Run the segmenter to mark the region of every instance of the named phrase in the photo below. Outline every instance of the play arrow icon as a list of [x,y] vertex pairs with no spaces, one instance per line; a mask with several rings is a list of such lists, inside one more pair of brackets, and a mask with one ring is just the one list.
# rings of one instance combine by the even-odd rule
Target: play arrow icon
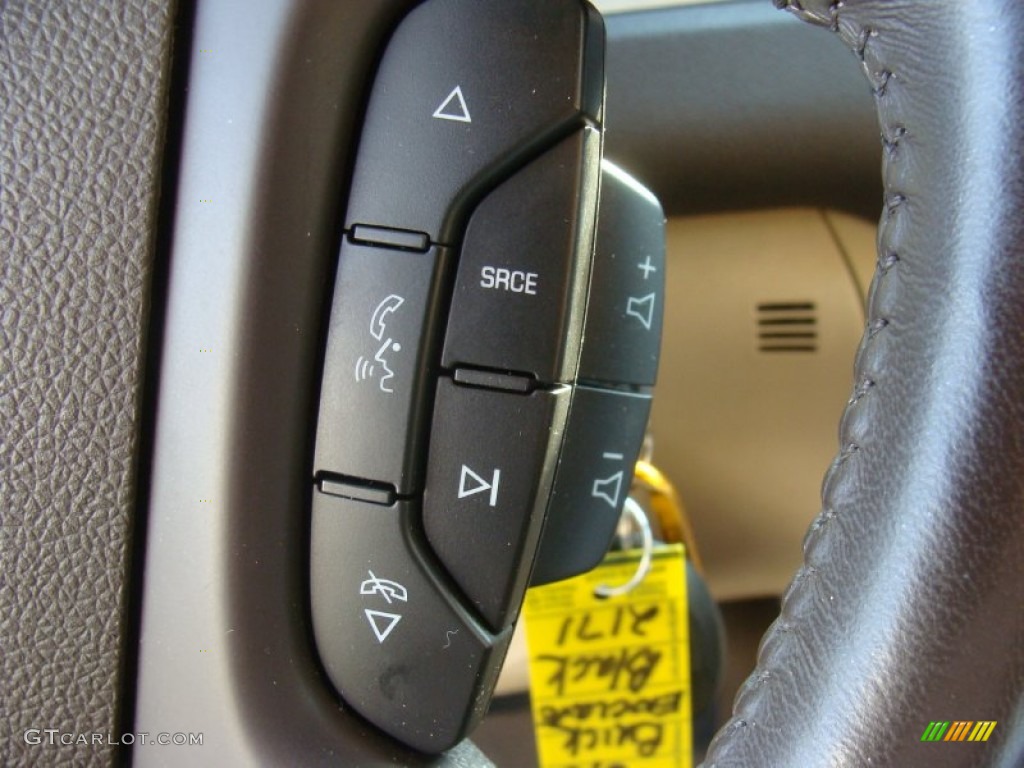
[[490,491],[489,506],[496,507],[501,473],[500,469],[494,469],[490,483],[480,475],[466,465],[462,465],[460,478],[458,495],[459,499]]
[[471,123],[472,121],[467,105],[460,86],[456,86],[435,111],[432,115],[434,118],[458,122]]

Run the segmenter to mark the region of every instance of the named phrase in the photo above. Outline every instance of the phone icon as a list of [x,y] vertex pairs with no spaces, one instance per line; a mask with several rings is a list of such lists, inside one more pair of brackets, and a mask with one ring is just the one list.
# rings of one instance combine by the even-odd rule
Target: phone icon
[[390,294],[377,305],[370,318],[369,329],[371,337],[381,343],[372,357],[360,356],[355,364],[354,375],[357,382],[365,381],[379,377],[378,386],[381,391],[390,394],[394,392],[391,382],[395,374],[388,362],[391,354],[400,352],[403,346],[387,333],[388,320],[405,302],[404,298],[395,294]]
[[370,326],[370,332],[374,339],[380,341],[383,339],[386,329],[387,318],[404,304],[404,298],[394,294],[391,294],[378,304],[371,317]]

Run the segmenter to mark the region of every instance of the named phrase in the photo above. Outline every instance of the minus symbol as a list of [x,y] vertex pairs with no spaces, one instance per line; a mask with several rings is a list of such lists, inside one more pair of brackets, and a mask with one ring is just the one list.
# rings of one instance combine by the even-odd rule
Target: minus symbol
[[615,453],[607,452],[603,454],[603,459],[614,460],[622,460],[624,457],[624,455],[620,453]]

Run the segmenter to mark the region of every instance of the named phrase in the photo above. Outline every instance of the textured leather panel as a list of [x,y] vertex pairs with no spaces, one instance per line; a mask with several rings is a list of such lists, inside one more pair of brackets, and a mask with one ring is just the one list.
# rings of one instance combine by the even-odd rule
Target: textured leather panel
[[[790,10],[839,34],[860,59],[875,94],[881,126],[885,198],[879,237],[879,267],[871,290],[868,326],[856,360],[855,388],[840,428],[840,452],[824,481],[823,508],[804,541],[805,561],[785,597],[780,617],[763,640],[757,667],[737,697],[733,718],[718,735],[707,756],[707,766],[946,766],[1021,765],[1020,736],[1013,737],[1013,715],[1024,699],[1024,296],[1024,7],[1018,0],[847,0],[789,2]],[[931,720],[999,720],[988,743],[920,743],[921,734]]]
[[107,764],[113,759],[111,746],[30,746],[23,741],[26,728],[49,728],[71,733],[115,733],[124,635],[124,594],[138,443],[142,361],[165,104],[171,17],[166,1],[44,3],[18,0],[0,3],[0,372],[2,519],[0,594],[0,765]]

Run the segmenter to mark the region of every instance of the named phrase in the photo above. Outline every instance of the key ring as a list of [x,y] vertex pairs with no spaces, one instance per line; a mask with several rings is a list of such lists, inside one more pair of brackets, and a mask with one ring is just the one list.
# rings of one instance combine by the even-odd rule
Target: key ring
[[661,538],[668,543],[682,542],[686,548],[687,557],[693,564],[698,574],[703,575],[704,570],[692,526],[685,508],[672,484],[665,475],[645,458],[641,458],[635,465],[635,485],[649,492],[651,509],[661,530]]
[[651,567],[654,542],[650,524],[642,508],[632,497],[627,497],[624,506],[624,510],[634,521],[640,530],[642,537],[642,555],[636,571],[627,583],[619,586],[611,587],[603,584],[595,587],[594,594],[599,598],[605,599],[627,594],[641,583],[650,571]]

